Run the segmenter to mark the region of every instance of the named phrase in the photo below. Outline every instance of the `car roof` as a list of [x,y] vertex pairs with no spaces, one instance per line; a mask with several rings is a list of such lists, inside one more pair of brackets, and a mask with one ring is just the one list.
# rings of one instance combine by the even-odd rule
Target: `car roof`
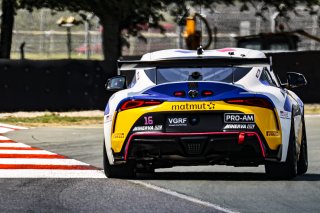
[[196,50],[175,49],[171,49],[163,50],[158,51],[145,54],[142,56],[141,61],[152,61],[164,59],[181,59],[202,58],[240,58],[244,59],[245,58],[266,58],[265,54],[263,52],[255,50],[240,48],[225,48],[221,49],[209,50],[204,50],[203,54],[199,55],[198,55]]

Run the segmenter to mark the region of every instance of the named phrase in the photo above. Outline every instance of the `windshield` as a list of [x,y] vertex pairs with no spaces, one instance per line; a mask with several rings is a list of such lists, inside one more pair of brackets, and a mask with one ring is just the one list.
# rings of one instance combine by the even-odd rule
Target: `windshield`
[[162,68],[145,70],[146,74],[153,82],[157,84],[161,84],[169,82],[192,81],[217,81],[221,82],[232,83],[237,81],[244,77],[253,67],[212,67],[208,68],[208,67],[203,68]]

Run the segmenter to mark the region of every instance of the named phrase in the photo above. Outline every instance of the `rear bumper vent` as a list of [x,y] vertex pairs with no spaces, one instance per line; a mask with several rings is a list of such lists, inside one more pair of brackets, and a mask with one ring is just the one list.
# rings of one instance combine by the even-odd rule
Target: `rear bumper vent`
[[186,154],[191,155],[199,155],[201,154],[208,139],[208,137],[206,136],[194,136],[190,137],[181,137],[181,139],[180,140],[185,150]]
[[186,143],[186,150],[187,154],[193,155],[197,155],[201,154],[202,149],[201,148],[201,144],[199,143]]

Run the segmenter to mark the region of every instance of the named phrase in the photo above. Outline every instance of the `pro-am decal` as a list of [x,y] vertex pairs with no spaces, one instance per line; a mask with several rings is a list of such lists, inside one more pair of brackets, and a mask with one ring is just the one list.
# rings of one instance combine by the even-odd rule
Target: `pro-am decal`
[[143,131],[162,131],[163,127],[162,125],[149,125],[145,126],[135,126],[132,131],[134,132]]
[[255,119],[254,114],[250,114],[236,113],[225,113],[224,116],[224,122],[227,123],[254,123],[255,121]]

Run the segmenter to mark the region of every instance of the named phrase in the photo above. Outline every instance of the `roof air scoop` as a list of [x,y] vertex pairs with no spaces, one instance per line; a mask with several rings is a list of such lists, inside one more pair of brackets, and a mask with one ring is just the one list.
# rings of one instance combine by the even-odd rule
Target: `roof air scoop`
[[189,79],[187,80],[191,81],[198,80],[202,80],[202,76],[200,72],[197,71],[193,72],[190,76],[189,74]]

